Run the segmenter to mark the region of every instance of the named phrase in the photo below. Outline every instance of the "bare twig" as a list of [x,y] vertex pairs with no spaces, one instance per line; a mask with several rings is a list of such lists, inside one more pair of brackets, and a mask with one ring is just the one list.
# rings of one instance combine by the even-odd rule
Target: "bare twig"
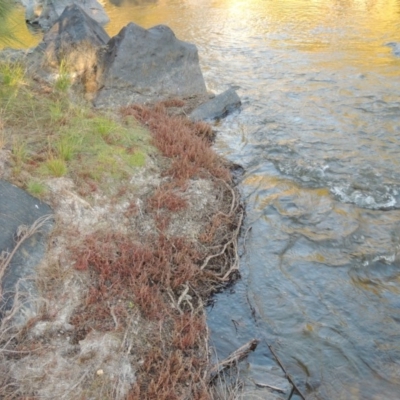
[[226,243],[218,253],[208,256],[203,263],[200,268],[202,270],[206,268],[211,260],[215,258],[224,254],[227,249],[229,245],[232,245],[234,250],[234,258],[233,263],[228,271],[224,275],[221,279],[222,281],[226,281],[230,275],[233,271],[238,269],[238,265],[239,257],[237,250],[237,240],[241,227],[244,215],[244,212],[242,211],[239,216],[239,221],[238,219],[237,227],[232,235],[230,240]]
[[115,314],[114,310],[114,306],[112,305],[110,306],[109,304],[110,313],[113,319],[115,326],[115,330],[117,330],[119,326],[118,320]]
[[[303,400],[306,400],[305,396],[302,393],[296,384],[288,373],[286,369],[281,361],[273,349],[272,346],[267,343],[267,345],[279,365],[285,374],[285,375],[287,379],[298,394]],[[291,394],[292,395],[293,393],[293,389]],[[289,399],[291,397],[290,395]]]
[[[0,263],[0,284],[2,280],[7,267],[10,263],[15,254],[19,248],[24,242],[27,239],[39,231],[39,230],[46,222],[52,218],[52,215],[44,215],[36,220],[30,227],[23,227],[23,229],[18,228],[17,235],[17,241],[15,246],[11,253],[6,254],[2,259]],[[1,284],[0,286],[0,299],[2,295]]]
[[244,235],[243,246],[243,255],[246,254],[246,240],[249,232],[252,230],[252,226],[249,226],[246,231]]
[[286,391],[284,389],[271,385],[264,383],[262,383],[254,382],[257,387],[264,388],[269,388],[275,391],[282,393],[286,393]]
[[220,362],[211,368],[209,375],[210,376],[209,381],[210,383],[220,374],[226,369],[231,367],[233,365],[238,363],[248,356],[250,352],[255,350],[259,342],[257,339],[253,339],[242,346],[229,355],[226,359]]
[[232,239],[233,243],[234,251],[234,261],[232,265],[228,271],[227,271],[222,279],[224,281],[228,279],[230,275],[233,271],[238,270],[239,264],[239,257],[237,249],[237,238],[238,238],[242,223],[244,215],[244,212],[242,211],[239,218],[238,225],[235,231]]
[[184,291],[182,293],[179,297],[177,304],[178,307],[180,307],[180,305],[185,298],[189,290],[189,286],[188,285],[184,285],[185,287]]

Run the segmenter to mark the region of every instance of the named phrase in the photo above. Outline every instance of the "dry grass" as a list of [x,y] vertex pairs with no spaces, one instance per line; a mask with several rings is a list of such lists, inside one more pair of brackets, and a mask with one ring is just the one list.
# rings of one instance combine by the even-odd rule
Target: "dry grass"
[[[237,192],[232,187],[229,164],[216,155],[211,147],[212,131],[208,125],[168,115],[167,107],[179,107],[183,104],[177,99],[151,108],[132,106],[123,109],[120,116],[99,114],[87,108],[80,109],[70,104],[65,94],[40,86],[30,89],[17,86],[1,88],[0,105],[7,147],[13,143],[13,181],[25,188],[32,182],[42,182],[49,187],[42,195],[54,204],[57,225],[52,241],[52,257],[41,271],[39,286],[43,296],[41,311],[16,330],[4,323],[0,330],[0,398],[37,398],[43,387],[47,386],[49,395],[72,399],[88,398],[169,400],[188,399],[206,400],[214,397],[208,383],[209,360],[204,305],[211,294],[236,276],[238,258],[236,244],[243,215]],[[187,192],[191,182],[207,178],[216,199],[207,210],[199,234],[190,238],[170,233],[171,220],[177,215],[184,216],[190,207],[196,208]],[[142,164],[147,151],[158,148],[157,162],[164,167],[158,183],[138,199],[130,187],[133,171]],[[54,324],[61,319],[70,330],[68,342],[61,342]],[[137,219],[143,219],[152,229],[142,232],[131,229]],[[111,375],[119,364],[130,370],[127,374]],[[95,373],[99,366],[110,369],[104,378]],[[51,168],[50,160],[61,161],[62,167]],[[66,177],[46,180],[50,170],[51,175]],[[134,321],[140,321],[140,329],[134,328]],[[31,190],[43,190],[30,184]],[[102,214],[96,214],[101,207],[104,202]],[[43,98],[39,105],[35,96]],[[24,371],[23,377],[14,371]]]
[[[138,380],[130,392],[128,399],[210,399],[212,395],[207,382],[207,376],[209,365],[206,329],[203,305],[213,291],[220,287],[224,280],[229,279],[232,266],[236,264],[235,244],[240,222],[240,209],[237,197],[229,185],[230,175],[226,164],[212,152],[209,140],[201,136],[197,125],[166,115],[163,109],[148,110],[141,107],[131,107],[122,111],[124,115],[134,115],[149,127],[155,143],[165,157],[172,158],[171,166],[167,170],[168,182],[161,185],[147,198],[146,212],[154,219],[157,230],[151,234],[138,236],[133,233],[96,232],[86,237],[79,248],[71,249],[77,255],[75,269],[90,274],[90,284],[84,304],[74,312],[71,322],[79,333],[76,340],[82,340],[90,331],[125,331],[132,312],[139,311],[142,318],[152,322],[157,326],[146,339],[151,344],[142,350],[142,364],[137,376]],[[200,236],[203,243],[167,234],[170,221],[170,213],[182,211],[189,205],[182,196],[188,180],[204,176],[213,179],[221,200],[218,207],[209,214],[210,222]],[[182,153],[182,145],[188,147],[193,157],[184,158],[181,166],[173,159]],[[127,211],[131,217],[138,214],[136,203],[132,203]]]
[[102,236],[99,232],[87,237],[83,244],[75,267],[80,271],[88,271],[91,276],[91,285],[84,304],[74,313],[71,322],[80,334],[75,340],[82,340],[91,330],[102,331],[127,330],[126,322],[134,309],[138,309],[145,319],[153,321],[158,326],[147,339],[151,344],[142,355],[144,361],[138,374],[138,381],[132,390],[129,399],[209,399],[209,391],[206,378],[209,365],[204,334],[206,330],[203,304],[210,292],[210,288],[218,283],[216,276],[208,271],[199,269],[200,255],[193,244],[182,238],[166,238],[163,234],[148,238],[145,244],[136,242],[132,237],[117,234]]

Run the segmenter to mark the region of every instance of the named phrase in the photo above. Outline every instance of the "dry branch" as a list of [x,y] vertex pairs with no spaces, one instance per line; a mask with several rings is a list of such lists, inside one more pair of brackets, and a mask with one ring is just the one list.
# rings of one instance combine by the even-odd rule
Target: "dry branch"
[[290,383],[292,385],[293,389],[290,396],[289,395],[289,399],[291,398],[294,390],[296,391],[300,397],[304,400],[306,400],[305,396],[302,393],[296,384],[288,373],[286,369],[281,361],[271,346],[267,343],[268,346],[271,352],[279,365],[285,374],[285,375],[287,379]]
[[0,299],[2,296],[1,281],[2,281],[5,271],[7,267],[10,263],[15,254],[19,248],[24,242],[27,239],[39,231],[39,230],[46,222],[52,218],[52,215],[44,215],[36,220],[30,227],[25,227],[19,226],[17,234],[18,240],[13,250],[9,253],[1,260],[0,265]]
[[284,389],[271,385],[265,383],[261,383],[255,382],[255,384],[257,387],[264,388],[268,388],[281,393],[286,393],[286,391]]
[[229,355],[228,357],[211,368],[209,375],[209,383],[213,382],[217,376],[221,374],[224,370],[232,366],[237,364],[245,358],[247,357],[250,352],[255,350],[259,342],[257,339],[253,339],[242,346]]

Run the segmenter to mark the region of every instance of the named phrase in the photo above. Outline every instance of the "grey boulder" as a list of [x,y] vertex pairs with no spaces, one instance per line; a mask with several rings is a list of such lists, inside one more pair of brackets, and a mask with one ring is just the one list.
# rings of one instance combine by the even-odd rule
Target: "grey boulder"
[[40,15],[42,11],[43,6],[41,1],[35,0],[21,0],[22,5],[25,7],[25,20],[31,24],[38,23]]
[[200,68],[197,47],[192,44],[178,40],[172,30],[167,26],[159,25],[147,30],[131,22],[121,30],[119,34],[110,40],[105,59],[105,73],[104,86],[96,101],[96,106],[111,105],[122,105],[163,99],[169,97],[180,97],[203,96],[207,93],[204,79]]
[[26,7],[26,20],[32,24],[39,24],[44,29],[50,29],[56,21],[62,14],[66,7],[76,4],[80,6],[92,19],[103,25],[109,22],[109,18],[102,6],[97,0],[22,0],[23,5]]
[[102,73],[101,67],[103,63],[103,56],[105,47],[110,38],[101,25],[87,15],[85,11],[76,4],[74,4],[66,7],[57,21],[45,35],[35,52],[39,57],[39,61],[36,70],[54,71],[59,72],[61,65],[63,68],[63,72],[73,74],[76,78],[84,81],[85,86],[89,86],[86,91],[92,92],[96,92]]
[[[44,225],[33,235],[24,240],[10,261],[5,271],[0,271],[3,276],[0,281],[2,296],[0,296],[0,321],[5,312],[14,306],[14,296],[17,290],[20,296],[18,300],[23,306],[16,314],[17,323],[22,324],[25,320],[24,314],[29,315],[29,311],[34,312],[36,305],[33,299],[37,299],[37,289],[35,283],[35,267],[42,259],[45,254],[48,236],[53,225],[53,219],[48,219]],[[0,255],[0,266],[2,259],[13,251],[18,241],[18,233],[23,232],[25,227],[29,227],[39,219],[53,212],[48,205],[33,197],[24,191],[5,181],[0,180]]]
[[193,110],[188,117],[194,121],[209,120],[213,120],[222,118],[226,116],[230,113],[238,109],[241,105],[241,101],[235,90],[231,88],[216,96],[212,99],[202,104]]

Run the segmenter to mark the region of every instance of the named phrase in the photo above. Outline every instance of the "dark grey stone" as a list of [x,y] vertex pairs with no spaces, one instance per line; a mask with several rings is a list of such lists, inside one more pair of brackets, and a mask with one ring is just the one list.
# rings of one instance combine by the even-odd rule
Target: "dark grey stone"
[[[51,29],[44,35],[43,40],[39,46],[41,50],[49,52],[65,52],[65,49],[73,46],[77,46],[83,42],[88,43],[95,47],[106,45],[110,38],[106,32],[96,21],[89,17],[87,13],[78,5],[74,4],[65,8],[63,12]],[[53,57],[49,53],[48,56]]]
[[26,8],[26,20],[32,24],[39,24],[44,29],[50,29],[64,11],[66,7],[76,4],[80,6],[85,12],[89,16],[97,22],[103,25],[109,22],[109,18],[102,6],[97,0],[23,0],[22,2]]
[[[53,220],[49,219],[39,230],[39,231],[23,242],[13,257],[5,272],[1,284],[3,297],[0,300],[0,320],[4,312],[12,308],[14,295],[18,284],[18,289],[24,301],[24,310],[28,309],[32,310],[35,306],[29,299],[34,298],[37,291],[35,283],[35,268],[42,259],[45,253],[48,236],[53,224]],[[0,180],[0,253],[5,254],[12,252],[17,242],[17,236],[18,232],[23,226],[29,227],[36,221],[43,216],[52,214],[51,208],[46,204],[35,198],[24,191],[5,181]]]
[[193,110],[189,117],[191,119],[194,121],[209,120],[213,120],[222,118],[226,116],[230,113],[238,109],[241,105],[241,101],[235,90],[232,88],[229,89],[203,104]]
[[101,25],[87,15],[81,7],[75,4],[65,8],[64,12],[53,26],[44,36],[43,40],[35,50],[32,59],[30,70],[34,73],[40,75],[44,79],[50,81],[60,72],[60,66],[63,66],[63,72],[70,74],[71,83],[82,83],[85,87],[85,91],[96,92],[101,84],[102,74],[103,58],[106,45],[110,38]]
[[96,101],[96,105],[120,105],[157,100],[172,96],[187,97],[206,94],[206,87],[199,63],[198,52],[195,45],[178,40],[172,30],[168,26],[160,25],[147,30],[131,22],[121,30],[119,34],[110,40],[106,57],[104,86]]

